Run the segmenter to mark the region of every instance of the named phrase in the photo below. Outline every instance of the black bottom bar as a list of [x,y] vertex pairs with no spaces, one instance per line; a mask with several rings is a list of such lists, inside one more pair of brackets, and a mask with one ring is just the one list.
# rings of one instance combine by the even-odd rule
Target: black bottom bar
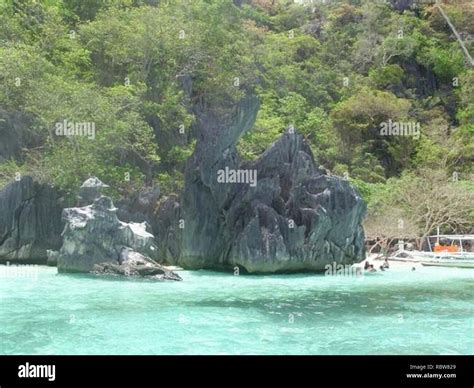
[[168,356],[2,356],[0,360],[0,388],[6,388],[31,385],[68,387],[73,386],[96,386],[100,384],[137,387],[190,383],[197,386],[212,384],[231,385],[241,384],[247,386],[260,381],[267,386],[273,383],[280,385],[287,383],[293,386],[303,384],[314,387],[338,387],[345,383],[348,387],[368,386],[389,387],[423,386],[428,387],[474,387],[473,356],[334,356],[274,357],[258,356],[244,357],[224,356],[220,357]]

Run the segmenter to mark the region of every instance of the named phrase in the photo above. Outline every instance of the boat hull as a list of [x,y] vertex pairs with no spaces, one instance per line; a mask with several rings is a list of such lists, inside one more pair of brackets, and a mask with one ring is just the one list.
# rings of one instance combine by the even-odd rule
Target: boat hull
[[454,260],[451,262],[444,261],[442,262],[434,262],[418,261],[424,266],[444,267],[463,268],[474,268],[474,261],[467,262],[454,262]]
[[417,264],[420,264],[424,266],[442,267],[463,268],[474,268],[474,259],[468,259],[452,257],[426,257],[427,255],[420,257],[414,255],[411,257],[392,257],[388,260]]

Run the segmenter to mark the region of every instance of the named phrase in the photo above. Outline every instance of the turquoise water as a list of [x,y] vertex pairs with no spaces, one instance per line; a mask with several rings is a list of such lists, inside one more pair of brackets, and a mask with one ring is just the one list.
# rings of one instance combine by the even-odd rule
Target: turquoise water
[[0,354],[474,354],[474,270],[460,269],[421,268],[414,272],[404,269],[391,269],[387,272],[359,277],[311,275],[241,276],[204,271],[180,272],[184,282],[161,283],[97,278],[80,275],[58,275],[55,268],[43,267],[20,268],[0,266]]

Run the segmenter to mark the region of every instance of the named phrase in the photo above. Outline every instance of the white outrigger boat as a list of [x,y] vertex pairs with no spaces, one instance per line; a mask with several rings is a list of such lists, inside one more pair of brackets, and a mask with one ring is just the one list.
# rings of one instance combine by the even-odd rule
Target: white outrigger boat
[[[429,251],[405,250],[402,242],[399,250],[388,258],[389,260],[413,263],[418,263],[424,266],[451,267],[462,268],[474,268],[474,252],[465,250],[465,241],[471,241],[471,250],[474,245],[474,235],[440,235],[439,233],[435,236],[431,236],[427,237]],[[440,239],[450,241],[450,245],[440,245]],[[430,239],[436,238],[436,244],[432,246]]]

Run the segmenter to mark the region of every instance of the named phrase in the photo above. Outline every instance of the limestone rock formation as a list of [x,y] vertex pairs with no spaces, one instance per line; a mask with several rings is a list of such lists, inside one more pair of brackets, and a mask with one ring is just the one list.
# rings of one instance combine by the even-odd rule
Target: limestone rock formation
[[173,263],[177,263],[180,255],[182,231],[186,224],[181,219],[181,206],[179,202],[179,198],[175,195],[171,195],[161,199],[158,204],[158,210],[155,216],[152,226],[155,237],[157,239],[158,245],[159,256],[164,262]]
[[167,280],[182,281],[182,277],[160,265],[156,262],[145,256],[133,251],[128,248],[125,248],[121,251],[118,263],[108,262],[94,265],[92,273],[100,275],[110,275],[147,278],[154,280]]
[[78,199],[80,206],[90,205],[93,201],[101,196],[103,189],[110,187],[105,184],[99,179],[96,177],[92,177],[84,181],[79,190]]
[[[235,148],[241,135],[253,125],[258,107],[257,99],[250,97],[242,102],[231,117],[226,119],[208,114],[199,115],[199,137],[194,154],[188,161],[185,176],[185,189],[180,206],[165,202],[160,208],[161,227],[158,232],[160,241],[165,233],[167,246],[173,246],[173,253],[166,256],[166,261],[191,269],[204,268],[228,270],[237,266],[249,272],[262,273],[305,271],[323,271],[326,263],[349,264],[362,261],[365,255],[362,222],[365,212],[365,203],[348,181],[329,175],[317,168],[311,150],[300,134],[287,132],[254,163],[242,164]],[[256,183],[231,180],[223,181],[218,178],[222,171],[231,171],[248,177],[255,173],[257,179]],[[182,224],[182,229],[177,229],[178,222]]]
[[310,148],[304,141],[301,135],[293,134],[285,134],[255,163],[246,167],[258,171],[258,185],[254,188],[247,185],[242,186],[235,195],[226,217],[232,242],[227,260],[231,264],[245,268],[248,272],[313,271],[324,270],[326,263],[350,264],[361,261],[365,258],[363,229],[361,224],[365,211],[365,204],[349,182],[338,177],[325,175],[316,168]]
[[160,197],[161,192],[159,186],[155,185],[156,186],[145,186],[133,192],[127,194],[125,198],[116,203],[118,208],[117,214],[120,219],[126,222],[146,222],[151,225],[154,221],[154,212]]
[[57,260],[58,272],[92,272],[98,274],[110,274],[119,275],[142,276],[160,280],[181,280],[179,276],[157,264],[158,252],[154,237],[147,223],[126,223],[119,220],[117,216],[117,209],[109,197],[101,195],[101,189],[107,186],[96,178],[90,178],[81,188],[81,198],[93,200],[92,205],[63,209],[63,217],[66,223],[63,233],[63,244],[59,252],[48,252],[48,257],[52,260]]
[[58,255],[58,270],[64,272],[90,272],[96,264],[109,261],[119,261],[120,253],[124,248],[129,247],[150,256],[155,256],[156,247],[152,233],[147,232],[144,224],[129,224],[121,222],[116,215],[116,210],[111,199],[102,195],[91,205],[83,207],[67,208],[63,210],[63,217],[66,223],[63,233],[63,244]]
[[61,232],[63,225],[61,218],[61,213],[63,205],[61,195],[51,186],[36,182],[30,177],[24,176],[21,180],[12,182],[0,191],[0,261],[7,261],[19,263],[30,263],[47,264],[47,250],[55,250],[61,246]]

